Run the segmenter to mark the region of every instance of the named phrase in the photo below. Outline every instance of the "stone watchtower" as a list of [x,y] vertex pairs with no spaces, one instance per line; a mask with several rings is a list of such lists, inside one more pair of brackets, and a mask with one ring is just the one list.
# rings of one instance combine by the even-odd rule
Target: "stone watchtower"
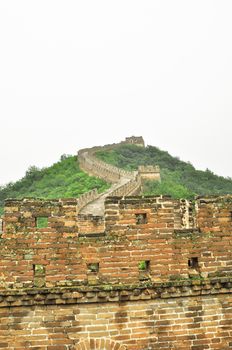
[[142,181],[143,180],[152,180],[161,181],[160,172],[160,168],[159,166],[155,166],[150,165],[146,166],[139,166],[138,169],[138,173]]
[[[138,167],[138,176],[140,179],[141,183],[144,183],[142,182],[148,180],[153,181],[161,181],[160,168],[159,166],[148,165],[146,166],[143,165]],[[125,141],[123,143],[127,144],[131,144],[143,147],[145,148],[145,143],[143,137],[141,136],[135,137],[137,136],[133,136],[131,137],[126,137]]]
[[137,136],[132,136],[130,137],[126,137],[125,141],[123,141],[127,144],[133,144],[138,146],[145,147],[145,143],[143,138],[142,136],[136,137]]

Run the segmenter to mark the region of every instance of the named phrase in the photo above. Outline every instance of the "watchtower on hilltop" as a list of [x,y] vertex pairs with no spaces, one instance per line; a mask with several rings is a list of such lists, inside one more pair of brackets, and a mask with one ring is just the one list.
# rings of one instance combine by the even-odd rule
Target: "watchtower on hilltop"
[[142,136],[136,137],[137,136],[132,136],[130,137],[126,137],[125,142],[125,143],[129,144],[133,144],[139,146],[145,147],[145,143],[143,138]]

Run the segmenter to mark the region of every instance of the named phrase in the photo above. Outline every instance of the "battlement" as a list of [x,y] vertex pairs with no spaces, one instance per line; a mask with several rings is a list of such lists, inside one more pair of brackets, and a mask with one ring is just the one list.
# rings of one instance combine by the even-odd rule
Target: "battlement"
[[133,144],[138,146],[145,147],[145,143],[143,138],[142,136],[136,137],[137,136],[133,136],[131,137],[126,137],[125,141],[123,143],[129,144]]
[[160,167],[159,166],[155,166],[150,165],[146,166],[139,166],[138,171],[139,177],[140,175],[141,180],[150,180],[161,181],[160,171]]
[[[161,180],[159,167],[141,166],[137,172],[129,172],[105,163],[95,157],[97,150],[117,148],[119,143],[79,151],[78,156],[81,168],[91,174],[102,178],[115,184],[102,195],[93,190],[77,198],[49,200],[27,198],[20,200],[10,199],[6,201],[4,214],[0,228],[0,315],[1,321],[0,348],[9,349],[74,350],[139,350],[178,349],[182,350],[229,349],[232,345],[231,325],[232,311],[232,251],[231,246],[232,224],[232,196],[200,197],[194,201],[173,199],[167,196],[137,196],[144,180]],[[120,143],[144,146],[144,140],[139,137],[131,137]],[[100,204],[102,215],[96,215],[96,203]],[[94,216],[85,211],[86,207],[92,205]]]
[[[230,244],[230,237],[232,229],[232,197],[200,198],[194,203],[184,200],[174,200],[169,197],[111,197],[106,199],[104,217],[86,215],[78,215],[78,199],[47,200],[31,199],[6,201],[0,247],[2,254],[2,271],[1,288],[7,288],[11,285],[32,288],[34,284],[34,275],[33,266],[43,265],[45,273],[43,283],[50,288],[61,284],[68,285],[75,283],[84,284],[92,283],[97,284],[134,283],[139,285],[144,274],[145,280],[166,282],[175,276],[187,278],[192,274],[199,276],[207,276],[211,274],[226,274],[231,272],[232,250],[224,250],[224,244]],[[91,274],[87,266],[92,263],[97,263],[99,267],[99,273]],[[149,266],[148,270],[140,271],[139,264],[146,261]],[[13,269],[7,268],[10,263]],[[194,263],[190,259],[197,259]],[[192,263],[197,265],[192,268]]]
[[144,180],[160,180],[160,170],[158,166],[140,166],[138,171],[129,172],[106,163],[96,158],[95,153],[100,150],[111,150],[127,143],[145,147],[143,137],[130,137],[118,144],[79,150],[78,157],[80,167],[89,174],[97,176],[113,184],[111,188],[101,195],[95,190],[85,193],[78,198],[46,200],[27,198],[20,200],[10,199],[5,202],[5,208],[0,228],[0,315],[1,321],[0,348],[10,349],[73,350],[139,350],[178,349],[182,350],[229,349],[232,343],[232,336],[227,330],[231,328],[232,308],[232,251],[231,246],[232,224],[232,196],[199,198],[195,201],[171,199],[167,196],[138,196]]
[[45,350],[87,349],[152,350],[176,348],[185,350],[222,349],[229,349],[232,341],[231,333],[226,330],[231,329],[232,305],[232,251],[231,246],[232,224],[232,196],[199,198],[194,202],[183,200],[174,200],[167,196],[133,197],[114,197],[106,198],[104,216],[80,215],[78,211],[78,199],[43,200],[39,199],[6,200],[2,231],[0,239],[1,260],[0,269],[0,310],[1,322],[0,347],[8,349],[32,349],[36,347]]
[[114,183],[118,181],[122,177],[126,177],[130,179],[135,177],[135,173],[124,170],[111,165],[104,162],[99,159],[96,158],[94,154],[99,150],[106,149],[108,149],[108,146],[104,146],[100,148],[96,147],[86,150],[82,150],[78,152],[78,158],[81,169],[88,172],[91,176],[92,175],[102,178],[111,183]]
[[113,183],[118,181],[122,177],[126,177],[132,179],[134,179],[137,173],[138,172],[130,172],[125,170],[106,163],[95,157],[95,153],[101,150],[105,151],[110,150],[117,148],[121,145],[128,144],[133,144],[139,146],[145,147],[144,141],[142,137],[137,137],[133,136],[132,137],[128,137],[123,141],[119,142],[121,143],[117,143],[101,146],[97,146],[87,149],[79,150],[78,155],[79,162],[82,169],[90,174],[100,177],[104,179],[109,182]]

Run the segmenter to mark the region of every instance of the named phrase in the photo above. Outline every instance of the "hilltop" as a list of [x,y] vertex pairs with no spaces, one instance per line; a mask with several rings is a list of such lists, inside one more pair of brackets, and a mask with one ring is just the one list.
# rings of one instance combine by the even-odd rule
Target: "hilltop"
[[141,147],[134,145],[127,145],[125,144],[111,150],[101,150],[96,153],[96,156],[100,159],[110,164],[126,170],[136,170],[139,165],[159,165],[161,170],[161,183],[154,181],[146,182],[143,189],[145,195],[154,195],[165,194],[170,195],[174,198],[194,198],[195,195],[213,195],[232,194],[232,179],[216,175],[208,169],[206,171],[196,170],[191,163],[182,161],[176,157],[171,156],[168,152],[160,150],[159,148],[153,146]]

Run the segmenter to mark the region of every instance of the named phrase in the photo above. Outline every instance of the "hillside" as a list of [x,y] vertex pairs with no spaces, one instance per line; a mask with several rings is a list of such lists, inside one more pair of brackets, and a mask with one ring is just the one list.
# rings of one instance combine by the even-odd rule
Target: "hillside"
[[[214,174],[209,170],[203,171],[197,170],[189,163],[184,162],[166,152],[159,149],[153,146],[149,146],[145,148],[134,145],[125,144],[111,150],[101,150],[96,153],[97,157],[108,163],[127,170],[136,170],[139,165],[159,165],[161,170],[161,183],[155,182],[146,182],[143,189],[145,195],[151,195],[168,194],[175,198],[194,198],[195,195],[209,195],[232,194],[232,180]],[[63,155],[59,161],[50,167],[39,169],[35,167],[30,167],[22,179],[14,183],[10,183],[6,186],[0,187],[0,215],[3,211],[4,199],[9,198],[38,197],[46,199],[53,198],[61,198],[78,197],[82,194],[94,188],[98,188],[98,192],[103,192],[111,186],[97,177],[88,176],[85,172],[81,171],[76,157]]]
[[63,198],[78,197],[82,194],[92,189],[97,188],[100,193],[107,189],[110,186],[104,181],[95,177],[89,176],[80,169],[77,161],[77,157],[73,156],[62,156],[60,161],[47,168],[39,169],[35,167],[30,167],[23,178],[15,183],[11,183],[5,186],[0,188],[0,214],[3,210],[4,200],[7,198],[38,197],[47,199],[52,198]]
[[144,189],[144,195],[151,195],[166,194],[176,198],[194,198],[195,195],[209,195],[232,194],[232,179],[222,177],[216,175],[209,170],[203,171],[197,170],[189,163],[182,161],[177,158],[172,156],[167,152],[163,151],[158,148],[153,146],[149,146],[145,148],[134,145],[120,145],[117,149],[106,151],[98,151],[96,156],[106,162],[127,170],[136,170],[139,165],[160,165],[162,183],[154,182],[146,182]]

